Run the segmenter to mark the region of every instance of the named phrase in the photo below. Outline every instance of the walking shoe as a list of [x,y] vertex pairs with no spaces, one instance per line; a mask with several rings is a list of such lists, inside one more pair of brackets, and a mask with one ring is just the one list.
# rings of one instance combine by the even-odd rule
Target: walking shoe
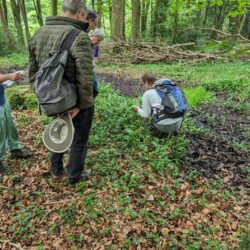
[[63,172],[62,170],[61,172],[56,174],[52,172],[51,173],[52,178],[55,179],[61,179],[65,174],[64,170]]
[[0,175],[3,175],[4,173],[5,168],[3,163],[4,162],[0,161]]
[[16,149],[18,150],[12,150],[11,153],[11,157],[15,159],[26,159],[33,156],[34,155],[30,152],[24,151],[20,149]]
[[92,170],[90,169],[85,169],[80,177],[75,180],[69,180],[69,185],[74,185],[82,181],[85,181],[89,179],[89,178],[92,174]]

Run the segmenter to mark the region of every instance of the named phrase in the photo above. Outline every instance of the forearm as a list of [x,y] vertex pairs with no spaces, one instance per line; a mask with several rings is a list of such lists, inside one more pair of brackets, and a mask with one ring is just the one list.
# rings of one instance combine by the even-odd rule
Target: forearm
[[10,80],[10,74],[6,74],[4,75],[0,74],[0,84],[5,81]]
[[138,113],[141,117],[145,118],[148,118],[150,114],[141,108],[138,109]]
[[151,106],[147,95],[144,94],[142,98],[142,108],[140,108],[138,109],[138,113],[141,117],[146,118],[148,118],[151,114]]

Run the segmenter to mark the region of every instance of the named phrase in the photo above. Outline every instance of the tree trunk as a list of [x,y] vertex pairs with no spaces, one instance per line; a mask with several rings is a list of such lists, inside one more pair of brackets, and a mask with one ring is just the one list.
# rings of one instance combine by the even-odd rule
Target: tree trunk
[[25,44],[25,40],[24,38],[23,31],[21,22],[20,11],[20,7],[18,2],[15,1],[17,0],[10,0],[11,4],[12,11],[14,20],[15,26],[17,33],[19,43],[22,48]]
[[209,14],[210,6],[210,0],[208,0],[206,6],[204,17],[203,22],[203,27],[205,27],[207,23],[207,19]]
[[95,0],[91,0],[92,11],[93,10],[95,10]]
[[246,13],[246,15],[245,22],[244,22],[242,30],[242,35],[247,38],[250,39],[250,9],[248,13]]
[[101,27],[102,26],[102,22],[103,10],[103,0],[97,0],[97,10],[99,17],[98,27]]
[[147,29],[148,13],[150,5],[150,1],[148,0],[143,0],[141,4],[141,35],[142,37],[146,35]]
[[7,26],[8,26],[8,13],[7,4],[6,0],[2,0],[2,4],[4,16],[5,21]]
[[167,0],[156,0],[156,5],[154,11],[153,29],[152,32],[153,38],[158,37],[165,37],[166,35],[166,20],[167,16],[166,14],[169,1]]
[[113,40],[122,39],[120,40],[125,40],[125,0],[113,0],[112,3],[112,10],[111,33],[111,37]]
[[52,16],[57,16],[57,0],[51,0],[51,6]]
[[179,14],[177,8],[174,14],[173,29],[172,35],[173,37],[173,43],[177,42],[176,41],[176,38],[178,30],[178,16]]
[[238,27],[237,34],[241,34],[243,27],[243,26],[245,22],[246,16],[246,12],[241,18],[241,19],[240,23]]
[[229,17],[229,29],[231,33],[236,35],[240,33],[243,27],[244,21],[245,23],[245,17],[247,16],[243,15],[244,16],[239,15],[234,17]]
[[36,12],[38,22],[41,27],[43,24],[43,19],[42,15],[41,6],[40,0],[33,0],[34,7]]
[[108,0],[109,8],[109,12],[110,26],[110,30],[112,26],[112,7],[111,0]]
[[27,43],[27,45],[30,39],[30,35],[28,22],[26,10],[25,4],[24,0],[18,0],[19,2],[20,7],[23,19],[23,20],[25,27],[25,31]]
[[139,38],[140,28],[140,0],[132,0],[132,42],[136,42]]
[[11,50],[13,47],[13,45],[9,30],[8,25],[7,10],[6,5],[6,1],[4,0],[0,0],[0,21],[3,30],[3,34],[6,44],[8,48],[8,50]]

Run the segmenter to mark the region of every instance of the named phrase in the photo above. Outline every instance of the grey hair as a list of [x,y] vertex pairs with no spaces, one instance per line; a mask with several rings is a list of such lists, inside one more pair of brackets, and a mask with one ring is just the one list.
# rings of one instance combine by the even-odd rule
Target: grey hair
[[84,11],[83,12],[85,16],[87,12],[87,10],[86,6],[85,1],[81,0],[63,0],[62,5],[62,11],[65,12],[63,13],[68,12],[74,15],[80,11]]
[[102,30],[97,28],[93,30],[89,33],[89,37],[94,37],[94,36],[99,38],[101,41],[104,40],[104,34]]

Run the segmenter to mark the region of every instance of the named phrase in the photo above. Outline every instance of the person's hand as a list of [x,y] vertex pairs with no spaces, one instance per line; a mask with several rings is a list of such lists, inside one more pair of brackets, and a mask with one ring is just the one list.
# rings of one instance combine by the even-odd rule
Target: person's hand
[[80,111],[80,109],[79,108],[76,108],[72,109],[68,111],[67,112],[69,116],[73,119],[75,116],[76,118],[76,116]]
[[140,110],[139,109],[139,107],[135,105],[133,105],[133,109],[136,111]]
[[16,81],[16,82],[22,79],[22,74],[20,72],[17,72],[9,74],[8,78],[10,79],[8,80]]

